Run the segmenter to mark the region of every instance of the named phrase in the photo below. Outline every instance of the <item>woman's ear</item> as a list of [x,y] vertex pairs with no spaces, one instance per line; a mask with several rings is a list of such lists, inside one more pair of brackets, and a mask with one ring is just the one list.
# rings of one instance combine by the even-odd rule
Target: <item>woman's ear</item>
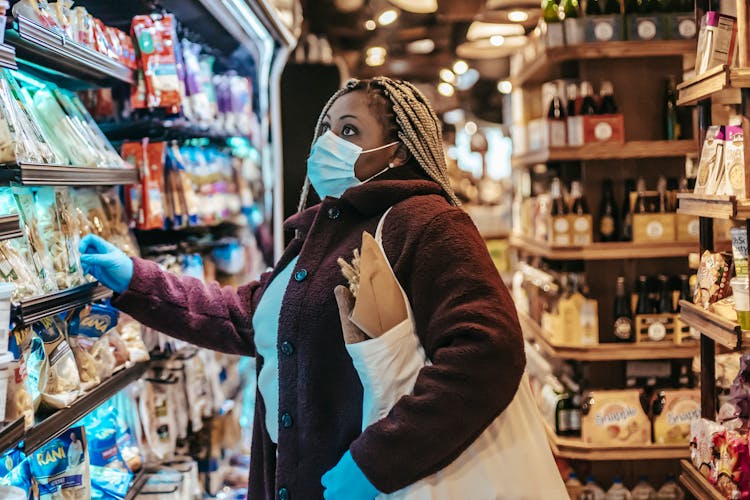
[[397,148],[393,157],[390,163],[393,168],[402,166],[410,159],[411,155],[407,147],[402,143],[400,143]]

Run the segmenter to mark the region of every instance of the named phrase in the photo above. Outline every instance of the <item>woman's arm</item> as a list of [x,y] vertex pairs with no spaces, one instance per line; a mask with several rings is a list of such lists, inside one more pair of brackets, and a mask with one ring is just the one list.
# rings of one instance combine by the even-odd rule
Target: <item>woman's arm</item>
[[409,282],[403,284],[411,300],[418,335],[432,364],[421,369],[412,394],[401,398],[386,417],[370,426],[352,443],[350,450],[357,464],[378,490],[388,493],[398,490],[441,469],[457,458],[508,405],[515,396],[525,365],[522,335],[514,305],[489,256],[485,243],[466,213],[451,209],[436,216],[426,227],[416,248]]
[[112,304],[145,325],[173,337],[210,349],[233,354],[254,355],[252,323],[252,309],[257,302],[257,295],[271,275],[269,271],[258,280],[234,290],[230,287],[220,287],[217,283],[206,284],[192,277],[179,277],[163,270],[155,262],[134,258],[133,263],[133,274],[127,290],[113,299]]

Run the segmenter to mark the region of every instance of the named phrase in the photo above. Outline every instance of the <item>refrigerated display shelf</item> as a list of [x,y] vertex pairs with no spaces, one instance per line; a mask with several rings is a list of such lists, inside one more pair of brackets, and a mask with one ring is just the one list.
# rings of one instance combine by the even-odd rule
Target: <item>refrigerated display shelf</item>
[[702,74],[681,83],[677,86],[679,94],[677,104],[681,106],[697,104],[700,100],[711,99],[722,104],[739,104],[741,99],[739,89],[750,88],[750,68],[731,68],[726,65],[722,65],[713,68]]
[[24,233],[20,225],[20,220],[19,215],[15,214],[12,215],[0,216],[0,240],[4,240],[11,239],[23,236]]
[[148,363],[134,363],[125,367],[82,396],[69,406],[51,414],[26,432],[23,441],[23,447],[26,454],[32,453],[48,442],[62,434],[72,425],[133,382],[141,377],[147,369]]
[[108,139],[112,141],[140,140],[145,137],[157,140],[181,140],[197,138],[205,138],[215,141],[225,141],[234,135],[218,132],[210,128],[190,123],[183,119],[143,119],[138,120],[119,122],[108,122],[100,123],[99,127]]
[[586,60],[644,58],[672,56],[694,56],[696,48],[696,40],[662,40],[658,41],[631,41],[586,43],[577,45],[549,48],[543,50],[516,75],[509,78],[515,89],[530,83],[539,83],[557,76],[554,72],[554,65],[569,61]]
[[16,60],[23,69],[35,74],[40,74],[46,78],[54,80],[62,84],[73,83],[76,88],[88,82],[98,85],[122,82],[129,84],[134,84],[134,72],[123,64],[89,48],[73,41],[24,17],[17,17],[12,28],[6,31],[6,43],[14,47],[16,51]]
[[680,463],[682,470],[679,480],[683,487],[687,490],[696,498],[702,500],[723,500],[725,497],[718,492],[711,484],[694,466],[689,460],[681,460]]
[[88,283],[76,287],[29,299],[23,300],[12,306],[11,322],[14,327],[21,327],[29,325],[43,318],[81,307],[91,302],[106,299],[112,295],[112,290],[96,283]]
[[634,259],[664,258],[687,257],[689,253],[698,251],[698,242],[631,243],[627,242],[600,243],[578,246],[555,246],[518,234],[512,234],[510,238],[510,246],[528,254],[554,260],[611,260]]
[[22,416],[11,422],[6,422],[0,430],[0,452],[14,448],[23,440],[25,431],[25,418]]
[[695,153],[698,149],[697,143],[692,140],[661,140],[657,141],[628,141],[624,143],[595,143],[579,146],[557,147],[551,147],[516,155],[511,158],[511,162],[514,167],[527,166],[554,161],[575,161],[662,158],[687,156]]
[[678,445],[637,444],[625,445],[607,445],[586,443],[579,437],[563,437],[557,435],[545,420],[544,422],[547,437],[554,455],[558,457],[573,460],[598,461],[624,461],[647,460],[666,460],[683,459],[689,456],[688,443]]
[[750,218],[750,200],[737,199],[734,195],[710,195],[687,193],[680,193],[677,195],[679,202],[678,213],[702,217],[707,217],[721,219],[746,219]]
[[525,337],[533,339],[547,355],[557,359],[591,362],[610,361],[642,360],[685,359],[691,358],[698,354],[699,346],[697,342],[690,342],[678,344],[668,342],[660,343],[631,343],[626,345],[621,343],[605,343],[588,346],[572,345],[560,345],[552,343],[549,338],[549,333],[544,330],[528,315],[519,312],[520,324]]
[[133,168],[113,168],[83,167],[60,165],[41,164],[21,162],[17,164],[0,166],[0,182],[14,182],[30,186],[89,186],[122,185],[134,184],[138,182],[138,171]]
[[14,70],[18,69],[16,61],[16,53],[15,48],[4,43],[0,43],[0,67]]
[[706,336],[712,339],[718,344],[726,349],[735,350],[739,350],[750,346],[750,331],[742,331],[737,323],[704,309],[690,302],[684,300],[680,302],[680,318],[682,322],[697,330]]

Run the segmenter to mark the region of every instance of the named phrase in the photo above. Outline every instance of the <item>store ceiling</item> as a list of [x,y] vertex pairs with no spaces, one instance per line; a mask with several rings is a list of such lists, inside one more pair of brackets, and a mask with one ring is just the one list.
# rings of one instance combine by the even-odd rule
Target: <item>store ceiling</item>
[[[304,18],[310,32],[326,35],[336,53],[344,57],[353,76],[368,77],[382,74],[420,82],[438,82],[440,69],[450,67],[457,57],[465,58],[480,74],[482,79],[498,80],[508,75],[508,55],[514,42],[521,41],[521,37],[507,36],[492,39],[493,43],[502,38],[504,47],[490,44],[490,33],[478,33],[475,28],[469,29],[475,21],[490,23],[509,23],[523,34],[531,30],[538,20],[539,0],[431,0],[437,2],[437,11],[433,13],[419,14],[401,10],[398,18],[393,24],[370,31],[365,28],[367,20],[376,20],[381,12],[399,5],[409,4],[411,0],[303,0]],[[382,66],[369,66],[365,63],[367,47],[384,46],[388,53]],[[410,52],[409,43],[427,40],[434,42],[434,50],[422,54]],[[522,23],[509,21],[508,13],[521,11],[528,15],[528,19]],[[430,1],[420,0],[416,4],[431,3]]]

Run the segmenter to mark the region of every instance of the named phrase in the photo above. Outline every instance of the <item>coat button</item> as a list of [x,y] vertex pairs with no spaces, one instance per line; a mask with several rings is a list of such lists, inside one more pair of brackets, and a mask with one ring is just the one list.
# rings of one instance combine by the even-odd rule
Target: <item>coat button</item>
[[329,219],[334,220],[338,219],[340,216],[340,211],[337,207],[332,207],[328,209],[327,214]]
[[294,277],[295,281],[300,282],[304,281],[308,275],[308,271],[305,269],[299,269],[294,275]]
[[287,341],[283,341],[280,347],[282,353],[287,356],[291,356],[294,352],[294,347],[291,342]]
[[292,427],[293,423],[293,419],[291,415],[288,413],[283,413],[281,417],[281,423],[283,427],[287,429]]
[[290,495],[288,489],[284,487],[283,487],[278,490],[278,494],[279,500],[288,500],[290,499]]

